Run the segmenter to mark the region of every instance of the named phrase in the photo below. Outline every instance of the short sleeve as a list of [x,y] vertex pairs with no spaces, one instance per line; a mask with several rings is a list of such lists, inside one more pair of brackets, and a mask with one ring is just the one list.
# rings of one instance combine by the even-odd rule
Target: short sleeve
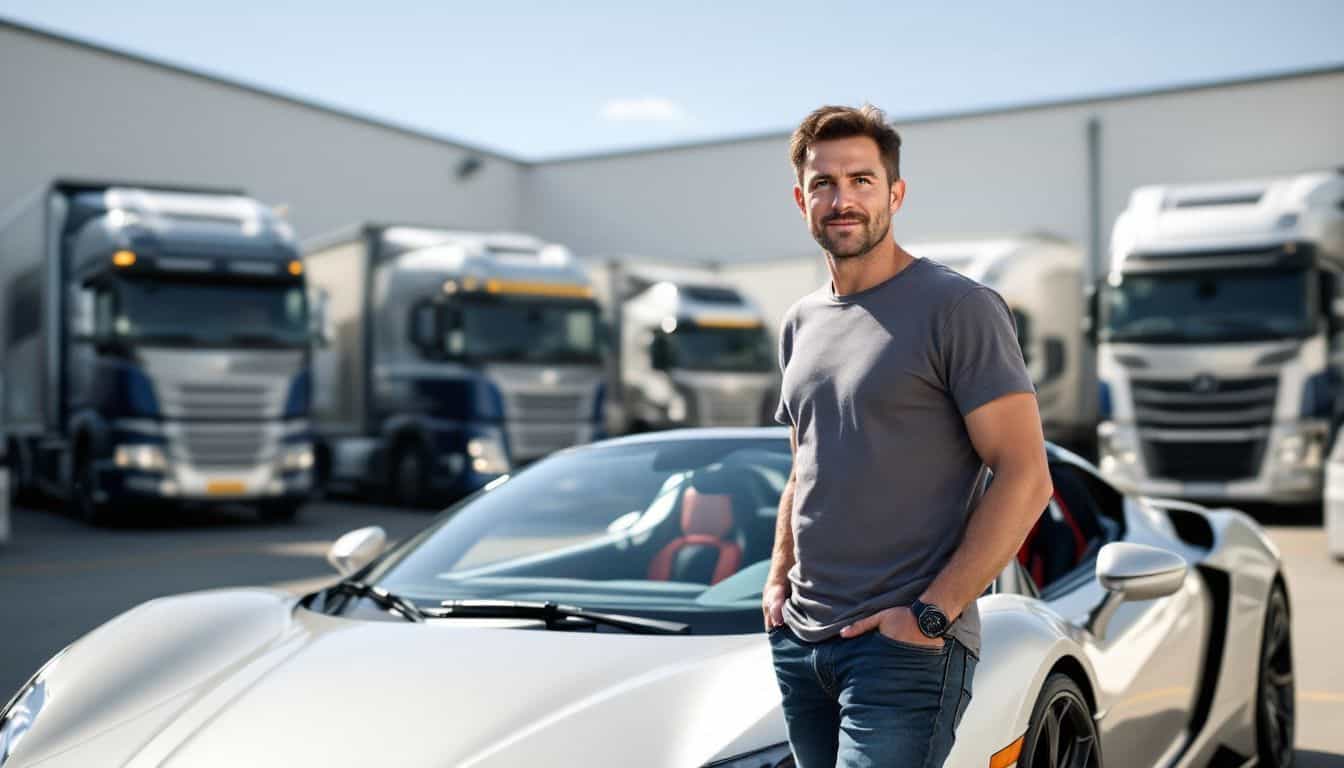
[[781,326],[779,337],[780,398],[775,413],[776,422],[785,426],[795,426],[795,422],[788,408],[787,397],[788,393],[784,385],[784,375],[792,355],[793,333],[793,325],[790,318],[787,314]]
[[1035,389],[1026,368],[1010,310],[999,294],[986,286],[977,286],[960,299],[947,319],[941,341],[945,378],[950,395],[963,417],[985,404],[1009,394],[1021,392],[1035,393]]

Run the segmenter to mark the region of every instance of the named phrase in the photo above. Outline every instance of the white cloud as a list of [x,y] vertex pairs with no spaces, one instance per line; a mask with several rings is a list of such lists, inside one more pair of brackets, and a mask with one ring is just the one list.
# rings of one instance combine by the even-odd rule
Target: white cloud
[[615,99],[607,101],[601,108],[601,117],[606,120],[615,121],[649,121],[670,122],[683,120],[688,116],[681,106],[669,99],[663,98],[649,97],[630,99]]

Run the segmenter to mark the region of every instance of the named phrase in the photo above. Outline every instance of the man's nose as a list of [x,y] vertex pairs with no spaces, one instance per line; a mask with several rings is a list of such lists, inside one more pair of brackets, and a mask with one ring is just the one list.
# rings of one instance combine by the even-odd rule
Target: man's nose
[[835,212],[842,212],[853,208],[857,205],[855,190],[844,184],[837,184],[833,186],[834,192],[834,196],[832,202],[832,207]]

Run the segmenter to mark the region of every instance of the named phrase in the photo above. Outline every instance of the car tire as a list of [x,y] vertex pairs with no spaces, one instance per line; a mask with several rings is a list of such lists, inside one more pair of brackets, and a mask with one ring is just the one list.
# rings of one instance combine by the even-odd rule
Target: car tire
[[394,454],[389,477],[390,500],[397,506],[417,508],[426,505],[427,466],[422,453],[415,445],[401,445]]
[[1260,650],[1256,699],[1256,737],[1258,764],[1261,768],[1288,768],[1294,764],[1295,724],[1295,689],[1291,641],[1291,621],[1286,594],[1281,584],[1276,583],[1268,596]]
[[1100,746],[1094,718],[1086,698],[1071,677],[1061,673],[1053,673],[1047,680],[1034,706],[1018,764],[1022,768],[1048,768],[1052,766],[1072,768],[1097,768],[1101,765]]

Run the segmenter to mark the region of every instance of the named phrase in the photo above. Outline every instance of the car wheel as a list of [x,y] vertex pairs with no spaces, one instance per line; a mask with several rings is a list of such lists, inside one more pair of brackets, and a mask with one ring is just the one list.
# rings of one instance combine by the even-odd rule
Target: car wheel
[[392,500],[397,506],[410,507],[419,507],[425,503],[426,467],[420,451],[414,446],[404,446],[395,453],[390,480]]
[[1286,594],[1281,586],[1276,585],[1270,593],[1262,636],[1256,711],[1257,747],[1260,766],[1264,768],[1287,768],[1294,763],[1295,723],[1295,689],[1291,643],[1291,626]]
[[1089,705],[1075,682],[1065,674],[1055,673],[1049,677],[1034,707],[1019,762],[1020,768],[1098,768],[1100,764],[1099,742],[1095,723]]

